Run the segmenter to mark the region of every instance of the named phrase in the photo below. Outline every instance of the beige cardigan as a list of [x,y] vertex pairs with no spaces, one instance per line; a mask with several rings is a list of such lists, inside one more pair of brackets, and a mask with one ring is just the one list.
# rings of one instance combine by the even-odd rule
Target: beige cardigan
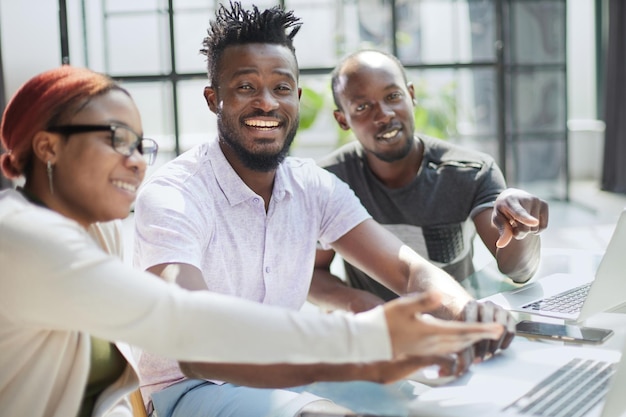
[[[0,191],[0,409],[3,415],[37,417],[76,416],[89,369],[89,335],[118,342],[122,341],[163,356],[189,361],[264,363],[364,362],[391,359],[391,347],[382,307],[356,316],[343,313],[325,314],[294,312],[208,292],[189,292],[125,265],[121,260],[104,252],[80,226],[55,212],[32,204],[14,190]],[[100,397],[94,415],[102,415],[136,386],[136,375],[130,366],[121,378]],[[123,345],[118,345],[128,359],[130,354]]]

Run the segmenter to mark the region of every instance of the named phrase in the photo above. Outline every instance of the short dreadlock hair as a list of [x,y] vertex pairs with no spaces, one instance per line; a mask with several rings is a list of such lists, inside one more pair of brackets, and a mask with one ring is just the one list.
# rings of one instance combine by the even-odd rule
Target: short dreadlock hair
[[199,51],[207,57],[207,64],[208,76],[211,82],[212,86],[216,86],[216,77],[218,65],[226,48],[235,45],[242,45],[252,43],[267,43],[280,45],[288,47],[293,53],[295,59],[295,49],[293,45],[293,39],[301,27],[300,18],[295,17],[292,11],[286,11],[278,5],[260,12],[257,6],[253,5],[253,10],[245,10],[239,2],[231,2],[229,10],[222,3],[216,12],[216,16],[207,30],[208,35],[203,41],[203,48]]

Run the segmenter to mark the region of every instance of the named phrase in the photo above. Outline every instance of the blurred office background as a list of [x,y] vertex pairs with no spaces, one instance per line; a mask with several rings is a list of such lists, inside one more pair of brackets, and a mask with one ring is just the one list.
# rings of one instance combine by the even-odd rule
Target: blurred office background
[[[294,0],[272,1],[242,1],[263,8],[280,4],[302,18],[303,26],[295,41],[301,71],[302,101],[302,123],[291,154],[318,158],[351,138],[337,128],[332,115],[333,105],[329,85],[329,73],[343,55],[363,47],[379,48],[395,54],[405,65],[417,91],[416,124],[422,132],[490,153],[500,163],[511,186],[524,188],[552,201],[571,201],[576,184],[622,196],[626,188],[626,87],[618,75],[626,70],[625,31],[626,8],[621,0]],[[64,63],[92,68],[118,78],[132,93],[142,113],[145,135],[158,141],[161,151],[155,167],[215,135],[214,115],[207,108],[202,93],[207,82],[204,57],[197,52],[219,1],[207,0],[0,0],[1,100],[6,100],[24,81],[39,72]]]

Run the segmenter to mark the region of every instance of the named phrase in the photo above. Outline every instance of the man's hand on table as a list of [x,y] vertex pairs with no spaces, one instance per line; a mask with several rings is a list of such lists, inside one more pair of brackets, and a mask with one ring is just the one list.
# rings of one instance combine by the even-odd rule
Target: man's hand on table
[[482,340],[478,342],[472,347],[465,350],[459,353],[459,367],[467,371],[472,363],[480,362],[489,359],[500,350],[508,348],[512,341],[515,335],[515,328],[516,322],[513,316],[506,310],[490,301],[485,302],[471,301],[465,305],[460,317],[460,320],[467,322],[498,323],[502,325],[505,330],[500,338],[496,340]]

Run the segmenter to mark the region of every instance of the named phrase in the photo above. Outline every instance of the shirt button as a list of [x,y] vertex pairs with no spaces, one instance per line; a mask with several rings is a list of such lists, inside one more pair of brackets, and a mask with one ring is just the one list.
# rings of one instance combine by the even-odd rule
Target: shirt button
[[268,266],[265,267],[265,272],[268,273],[270,273],[271,268]]
[[254,198],[253,201],[254,203],[258,204],[260,200],[259,198]]

